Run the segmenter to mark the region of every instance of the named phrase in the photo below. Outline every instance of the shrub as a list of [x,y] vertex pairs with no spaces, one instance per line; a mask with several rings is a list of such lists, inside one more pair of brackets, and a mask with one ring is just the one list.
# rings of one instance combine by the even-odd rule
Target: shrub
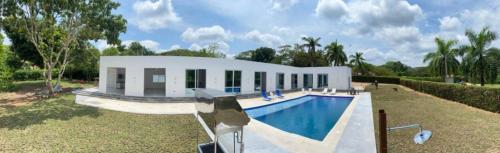
[[352,76],[352,81],[355,82],[369,82],[371,83],[375,81],[376,80],[380,83],[387,83],[394,84],[398,84],[400,83],[400,79],[399,77],[395,77],[377,76]]
[[30,80],[38,80],[43,79],[44,74],[43,71],[44,70],[34,70],[26,69],[22,69],[20,70],[16,70],[13,74],[12,78],[15,80],[21,81]]
[[90,81],[88,80],[93,80],[93,79],[98,77],[99,75],[98,69],[80,69],[68,68],[65,70],[64,77],[65,78],[70,79],[85,80]]
[[[40,69],[33,69],[35,70],[29,69],[21,69],[15,71],[12,76],[12,79],[18,81],[35,80],[40,80],[44,79],[44,71]],[[57,78],[58,71],[59,70],[55,69],[52,71],[53,79]]]
[[439,82],[444,82],[442,77],[403,77],[400,79],[408,79],[417,80],[424,81]]
[[450,84],[437,82],[423,81],[414,80],[406,79],[400,79],[401,85],[408,87],[417,91],[433,95],[442,98],[458,102],[474,107],[486,110],[488,111],[500,113],[500,88],[494,88],[474,86],[469,86],[457,84]]

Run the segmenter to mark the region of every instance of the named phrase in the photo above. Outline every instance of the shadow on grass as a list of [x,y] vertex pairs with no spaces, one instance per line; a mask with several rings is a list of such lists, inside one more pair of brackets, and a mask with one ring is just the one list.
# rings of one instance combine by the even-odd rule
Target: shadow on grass
[[74,95],[66,94],[59,97],[48,99],[43,100],[36,102],[29,106],[11,107],[8,106],[4,107],[0,106],[1,107],[7,110],[6,113],[0,113],[0,128],[17,129],[24,129],[29,126],[37,124],[43,124],[47,120],[51,119],[58,120],[69,120],[75,117],[88,116],[96,118],[101,115],[97,108],[79,105],[74,103]]

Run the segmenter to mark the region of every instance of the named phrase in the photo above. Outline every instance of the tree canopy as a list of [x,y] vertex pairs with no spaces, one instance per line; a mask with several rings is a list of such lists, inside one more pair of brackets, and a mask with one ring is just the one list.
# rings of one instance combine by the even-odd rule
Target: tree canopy
[[[24,38],[30,42],[34,49],[40,56],[43,62],[43,66],[45,73],[45,82],[48,90],[49,96],[52,96],[54,90],[59,90],[60,81],[67,65],[70,62],[74,52],[81,42],[86,42],[89,40],[106,39],[109,44],[120,44],[119,34],[125,31],[126,20],[120,15],[113,14],[112,11],[118,7],[119,3],[108,0],[92,1],[82,0],[60,1],[34,1],[12,0],[4,0],[2,8],[2,16],[1,20],[2,26],[11,27],[10,31],[23,34]],[[54,86],[52,82],[53,76],[51,71],[58,67],[57,81]]]
[[437,47],[435,52],[431,52],[427,54],[424,58],[423,62],[429,62],[429,67],[431,68],[431,72],[443,77],[443,78],[448,77],[452,74],[456,74],[458,71],[459,65],[459,61],[455,58],[457,55],[457,49],[453,48],[453,46],[458,42],[455,40],[445,40],[441,39],[438,37],[435,38],[436,47]]

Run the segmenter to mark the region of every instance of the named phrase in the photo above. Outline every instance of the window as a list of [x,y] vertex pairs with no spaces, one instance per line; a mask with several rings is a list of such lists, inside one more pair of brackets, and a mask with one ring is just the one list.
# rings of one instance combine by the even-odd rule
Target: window
[[236,93],[240,93],[241,91],[241,71],[233,70],[226,70],[225,73],[225,92]]
[[261,72],[255,72],[254,81],[254,91],[261,91]]
[[192,88],[190,89],[199,88],[205,88],[206,82],[206,70],[204,69],[189,69],[191,70],[186,70],[186,88]]
[[276,76],[276,89],[284,89],[284,73],[277,73]]
[[292,74],[291,77],[291,88],[293,89],[297,89],[298,87],[298,75],[296,74]]
[[328,74],[318,74],[318,88],[328,87]]
[[313,86],[313,74],[306,74],[302,75],[304,76],[303,80],[303,84],[304,88],[312,88]]
[[152,78],[153,76],[153,81],[151,82],[156,83],[164,83],[165,81],[165,75],[153,75]]
[[254,91],[262,91],[266,90],[266,72],[255,72],[254,83]]

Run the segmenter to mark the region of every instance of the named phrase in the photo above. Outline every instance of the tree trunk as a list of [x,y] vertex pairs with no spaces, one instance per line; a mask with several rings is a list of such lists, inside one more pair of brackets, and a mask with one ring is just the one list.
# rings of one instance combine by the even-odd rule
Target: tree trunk
[[61,80],[65,71],[66,67],[69,62],[68,60],[69,56],[69,52],[70,51],[66,50],[64,55],[63,60],[60,66],[60,68],[56,82],[56,87],[62,89],[62,87],[60,87]]
[[315,56],[315,48],[314,44],[313,44],[310,51],[311,61],[311,67],[314,67],[315,63],[315,59],[316,61]]
[[485,65],[484,63],[482,54],[480,54],[479,57],[479,62],[480,68],[479,66],[480,74],[480,82],[481,86],[484,86],[485,82]]
[[447,58],[445,55],[444,59],[445,71],[445,81],[446,83],[446,79],[448,76],[448,71],[447,62]]
[[53,97],[54,95],[54,93],[52,84],[51,80],[52,82],[52,70],[53,68],[51,64],[46,64],[45,75],[46,75],[45,79],[45,83],[48,91],[48,97]]

